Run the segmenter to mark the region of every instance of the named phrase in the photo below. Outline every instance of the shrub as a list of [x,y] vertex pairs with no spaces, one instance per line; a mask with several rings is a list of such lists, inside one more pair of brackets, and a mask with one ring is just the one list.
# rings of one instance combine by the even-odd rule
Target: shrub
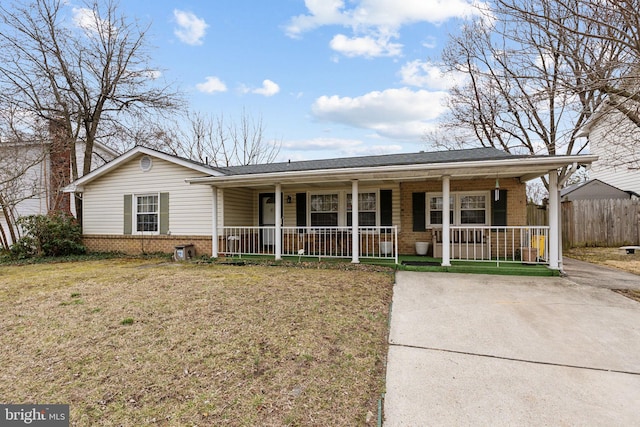
[[86,253],[86,249],[82,244],[81,239],[82,235],[80,226],[72,216],[61,212],[57,212],[47,215],[33,215],[19,218],[17,222],[24,232],[24,236],[11,246],[11,253],[13,258],[22,259],[37,256],[49,256],[54,257]]

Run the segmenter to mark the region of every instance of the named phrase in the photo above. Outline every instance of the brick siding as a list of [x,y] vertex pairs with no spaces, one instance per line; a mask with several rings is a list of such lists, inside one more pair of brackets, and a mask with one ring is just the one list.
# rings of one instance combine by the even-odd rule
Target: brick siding
[[173,253],[176,246],[190,244],[194,245],[196,256],[200,256],[204,255],[211,256],[212,252],[212,240],[210,236],[147,235],[143,236],[137,235],[83,235],[83,241],[89,252],[121,252],[126,254],[135,255],[145,253]]
[[[402,226],[398,237],[400,254],[415,254],[415,241],[432,242],[432,233],[430,229],[422,232],[413,232],[412,192],[427,192],[442,193],[442,180],[427,181],[406,182],[400,183],[401,201],[401,222]],[[527,224],[526,199],[526,185],[514,179],[500,179],[500,189],[508,191],[507,206],[507,226],[522,226]],[[488,191],[495,189],[495,179],[489,180],[450,180],[450,189],[451,193],[458,192]]]

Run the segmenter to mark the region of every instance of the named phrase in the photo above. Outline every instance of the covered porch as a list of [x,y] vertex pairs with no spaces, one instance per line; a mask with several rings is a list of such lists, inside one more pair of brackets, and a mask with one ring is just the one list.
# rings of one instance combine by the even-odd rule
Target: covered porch
[[[210,185],[212,193],[212,256],[268,255],[279,261],[284,256],[299,256],[325,258],[346,258],[357,264],[362,259],[389,259],[397,263],[401,254],[414,255],[415,242],[429,242],[431,256],[440,259],[442,266],[450,266],[452,260],[546,264],[553,270],[561,269],[561,254],[559,208],[559,172],[566,169],[576,171],[585,156],[503,156],[486,159],[376,165],[357,167],[333,167],[329,164],[314,165],[303,162],[228,168],[232,173],[221,176],[186,179],[190,184]],[[548,227],[531,227],[526,224],[525,182],[547,174],[550,187]],[[459,205],[470,200],[483,206],[476,217]],[[504,213],[492,205],[494,200],[504,198]],[[274,209],[268,222],[263,214],[265,209]],[[428,205],[435,199],[441,200],[438,208]],[[415,203],[422,196],[422,205]],[[451,200],[451,205],[442,200]]]
[[[548,265],[549,241],[549,227],[514,226],[510,227],[456,227],[451,227],[449,245],[450,260],[514,263],[543,264]],[[349,227],[316,228],[312,227],[282,227],[282,247],[279,258],[289,256],[327,258],[353,258],[353,230]],[[233,257],[264,255],[275,256],[276,230],[274,226],[258,227],[243,227],[229,226],[220,228],[218,238],[218,254]],[[390,227],[359,227],[357,235],[359,259],[375,259],[392,261],[397,264],[401,255],[398,248],[398,231],[396,226]],[[430,253],[433,258],[443,259],[443,246],[442,230],[438,230],[434,235]]]

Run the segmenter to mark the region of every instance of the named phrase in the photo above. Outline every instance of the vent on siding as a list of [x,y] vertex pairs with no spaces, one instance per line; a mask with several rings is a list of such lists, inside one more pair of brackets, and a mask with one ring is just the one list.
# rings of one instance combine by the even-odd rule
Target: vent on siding
[[140,167],[143,172],[146,172],[150,170],[152,166],[152,161],[151,157],[147,156],[143,156],[140,160]]

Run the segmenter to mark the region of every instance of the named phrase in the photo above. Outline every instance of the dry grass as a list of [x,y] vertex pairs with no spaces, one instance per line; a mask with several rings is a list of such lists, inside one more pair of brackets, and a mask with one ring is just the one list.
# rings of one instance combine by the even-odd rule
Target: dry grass
[[[640,250],[633,254],[627,254],[617,248],[593,247],[582,247],[580,248],[574,248],[564,252],[566,256],[588,262],[615,268],[640,275]],[[636,290],[617,290],[615,291],[630,298],[640,302],[640,291]]]
[[593,247],[582,247],[580,248],[573,248],[567,251],[564,251],[564,255],[576,259],[592,263],[620,269],[629,272],[640,275],[640,250],[633,254],[627,254],[617,248]]
[[72,425],[84,426],[95,425],[239,425],[337,425],[375,425],[377,401],[383,388],[388,314],[393,278],[390,273],[376,272],[298,269],[278,267],[168,264],[145,260],[109,260],[0,268],[0,314],[2,334],[0,338],[0,387],[3,401],[15,403],[70,403]]

